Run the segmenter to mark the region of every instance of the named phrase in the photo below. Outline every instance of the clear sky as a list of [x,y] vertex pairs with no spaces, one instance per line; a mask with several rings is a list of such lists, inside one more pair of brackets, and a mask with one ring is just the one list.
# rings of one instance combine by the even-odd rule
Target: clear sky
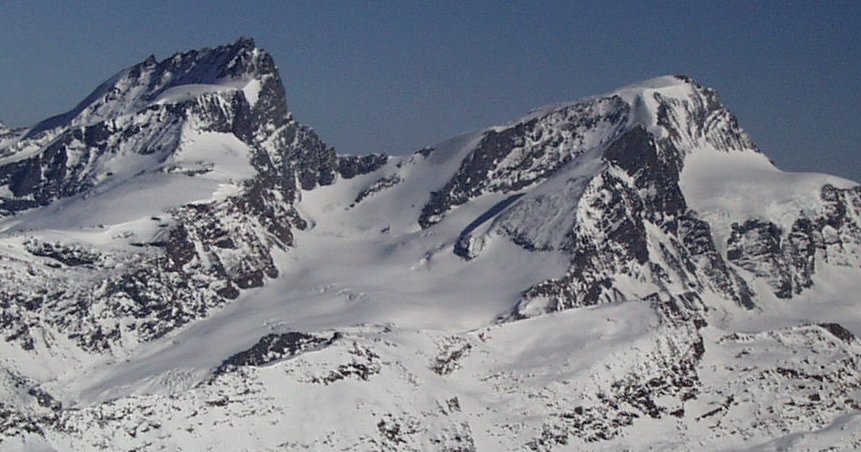
[[325,140],[344,153],[406,153],[466,131],[511,120],[540,105],[602,93],[639,80],[666,74],[687,74],[718,91],[762,149],[783,169],[823,171],[861,181],[861,1],[633,1],[579,2],[367,1],[256,2],[210,0],[206,2],[0,1],[0,119],[17,127],[69,109],[112,74],[153,54],[162,59],[178,51],[233,42],[240,35],[251,36],[275,57],[286,85],[290,106],[299,120],[315,128]]

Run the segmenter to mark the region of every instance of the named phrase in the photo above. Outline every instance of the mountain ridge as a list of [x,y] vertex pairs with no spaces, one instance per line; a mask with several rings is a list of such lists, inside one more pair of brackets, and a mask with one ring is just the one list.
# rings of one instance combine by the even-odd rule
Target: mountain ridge
[[0,444],[76,450],[104,447],[201,449],[207,447],[495,450],[513,448],[544,450],[569,447],[753,447],[779,440],[797,446],[814,437],[846,449],[861,444],[856,433],[833,433],[846,425],[860,425],[861,323],[854,300],[861,270],[861,186],[827,175],[782,173],[760,151],[713,91],[684,76],[663,76],[582,100],[538,108],[516,121],[464,134],[407,156],[343,156],[292,117],[274,61],[248,38],[230,45],[177,54],[159,62],[152,58],[121,72],[72,111],[0,144],[0,271],[9,284],[0,288],[0,395]]
[[[130,110],[108,111],[103,115],[112,116],[134,113],[134,109],[146,108],[141,102],[155,102],[159,94],[172,87],[195,83],[217,84],[227,78],[234,79],[241,75],[251,75],[264,76],[267,72],[271,74],[274,63],[268,54],[262,52],[260,61],[253,53],[257,49],[253,39],[241,37],[233,44],[183,53],[177,53],[161,61],[157,61],[154,55],[115,74],[97,88],[72,110],[52,117],[38,123],[26,134],[28,138],[54,127],[73,125],[72,122],[78,119],[76,125],[86,125],[93,122],[99,122],[98,110],[110,108],[110,102],[130,104]],[[134,86],[139,85],[140,77],[155,69],[160,78],[148,77],[147,91],[143,93],[132,93],[124,92],[127,84]],[[240,59],[249,59],[264,66],[263,73],[245,74],[253,68],[243,66],[249,62]],[[218,70],[213,74],[198,71],[199,59],[210,60],[203,70]],[[125,99],[129,94],[136,94]]]

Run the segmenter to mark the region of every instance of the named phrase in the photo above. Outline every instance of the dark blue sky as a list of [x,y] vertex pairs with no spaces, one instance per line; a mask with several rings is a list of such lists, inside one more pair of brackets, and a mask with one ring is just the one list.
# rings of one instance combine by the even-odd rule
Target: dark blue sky
[[138,2],[0,1],[0,118],[11,125],[25,125],[69,109],[112,73],[154,54],[161,59],[177,51],[232,42],[240,35],[251,36],[275,57],[285,82],[290,105],[299,120],[314,127],[325,140],[344,153],[386,152],[403,154],[460,133],[513,119],[540,105],[602,93],[626,84],[664,74],[687,74],[716,89],[763,150],[784,169],[825,171],[861,181],[861,1],[769,2],[686,1],[682,2],[443,2],[346,1],[330,2]]

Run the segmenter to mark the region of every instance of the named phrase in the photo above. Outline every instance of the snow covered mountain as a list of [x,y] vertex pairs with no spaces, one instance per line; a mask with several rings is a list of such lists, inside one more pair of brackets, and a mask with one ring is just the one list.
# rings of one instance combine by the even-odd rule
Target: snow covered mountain
[[508,124],[472,132],[402,157],[340,155],[289,113],[280,76],[271,56],[244,37],[234,44],[148,60],[117,73],[72,110],[26,129],[0,129],[0,326],[0,449],[275,450],[300,448],[378,450],[642,449],[861,448],[861,315],[856,294],[861,290],[861,188],[853,182],[826,175],[781,172],[754,144],[713,91],[682,75],[656,78],[577,102],[546,106]]

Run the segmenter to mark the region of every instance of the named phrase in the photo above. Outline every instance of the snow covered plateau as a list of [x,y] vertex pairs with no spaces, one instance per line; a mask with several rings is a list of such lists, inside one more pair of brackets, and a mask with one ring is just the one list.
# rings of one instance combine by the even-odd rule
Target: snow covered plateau
[[339,154],[290,113],[278,70],[269,54],[244,37],[233,44],[181,53],[159,62],[154,57],[117,73],[70,111],[27,128],[0,130],[0,450],[599,450],[860,450],[861,440],[861,189],[857,183],[829,175],[782,172],[760,151],[713,91],[684,76],[663,76],[589,98],[540,108],[513,122],[469,133],[404,156]]

